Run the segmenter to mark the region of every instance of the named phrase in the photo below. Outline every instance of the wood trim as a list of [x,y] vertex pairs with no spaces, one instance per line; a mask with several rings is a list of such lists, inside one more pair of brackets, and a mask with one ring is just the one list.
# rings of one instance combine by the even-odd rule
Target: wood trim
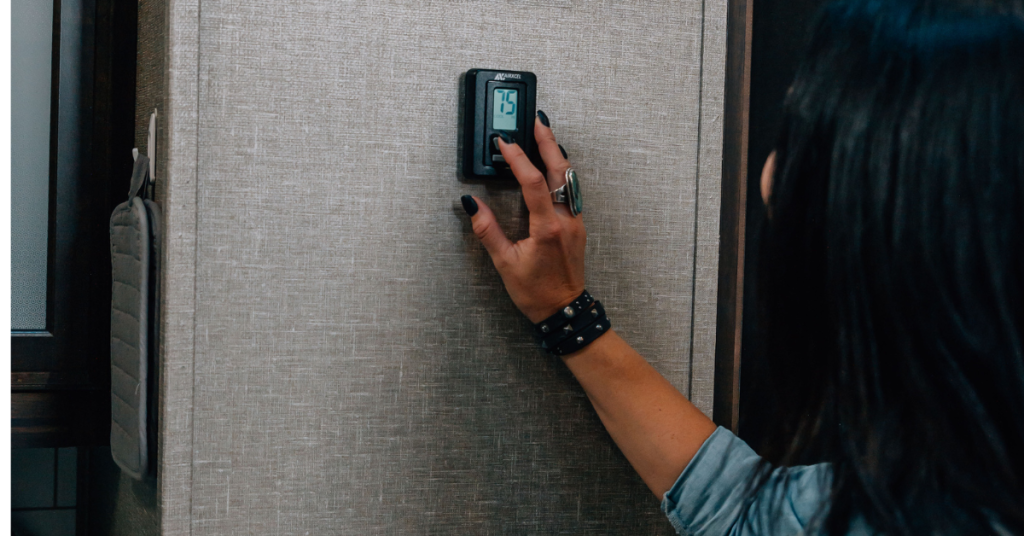
[[78,390],[95,388],[94,383],[87,376],[80,374],[57,372],[12,372],[11,377],[11,391],[63,390]]
[[740,372],[743,308],[744,265],[749,128],[752,26],[753,0],[730,0],[728,5],[723,144],[723,166],[720,235],[720,247],[713,420],[718,424],[736,432],[739,422]]
[[11,448],[58,447],[107,444],[109,433],[109,416],[100,414],[103,407],[110,407],[102,402],[110,396],[107,392],[98,390],[67,390],[69,391],[15,392],[11,394]]

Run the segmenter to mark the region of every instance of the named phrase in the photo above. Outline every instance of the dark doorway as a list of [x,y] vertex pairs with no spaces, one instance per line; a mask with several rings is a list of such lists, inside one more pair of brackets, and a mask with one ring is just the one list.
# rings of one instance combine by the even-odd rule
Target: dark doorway
[[756,345],[756,277],[760,227],[764,224],[765,212],[760,192],[760,176],[764,162],[773,149],[782,116],[782,107],[786,92],[794,77],[811,25],[818,10],[825,2],[821,0],[756,0],[753,5],[752,28],[747,185],[743,306],[742,357],[740,368],[739,436],[759,452],[765,433],[763,424],[776,409],[766,402],[771,400],[767,390],[772,387],[759,380],[767,364]]

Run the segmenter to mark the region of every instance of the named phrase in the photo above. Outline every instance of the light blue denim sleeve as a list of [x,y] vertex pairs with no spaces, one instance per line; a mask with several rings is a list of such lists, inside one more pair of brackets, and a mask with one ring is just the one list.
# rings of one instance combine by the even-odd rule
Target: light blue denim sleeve
[[826,464],[775,469],[751,502],[746,501],[748,485],[761,458],[745,443],[725,428],[719,427],[703,445],[662,501],[662,509],[679,534],[685,536],[740,536],[774,534],[806,534],[808,524],[827,500],[831,484],[831,467]]

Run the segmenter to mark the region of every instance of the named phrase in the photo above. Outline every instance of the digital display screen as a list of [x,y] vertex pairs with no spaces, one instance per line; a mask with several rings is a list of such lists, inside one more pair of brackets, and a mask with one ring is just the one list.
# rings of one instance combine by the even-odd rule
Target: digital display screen
[[517,120],[518,90],[505,88],[495,88],[493,94],[493,111],[492,128],[496,130],[517,130]]

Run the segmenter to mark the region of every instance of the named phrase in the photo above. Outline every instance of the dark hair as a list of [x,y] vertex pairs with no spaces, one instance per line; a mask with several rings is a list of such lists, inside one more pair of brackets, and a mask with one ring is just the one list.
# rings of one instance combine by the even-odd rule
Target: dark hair
[[758,272],[759,329],[770,368],[769,381],[780,411],[768,441],[784,451],[783,464],[829,461],[833,469],[832,493],[823,522],[828,533],[843,534],[857,517],[883,533],[904,535],[1024,532],[1024,8],[1021,0],[864,0],[829,3],[818,16],[805,57],[786,100]]

